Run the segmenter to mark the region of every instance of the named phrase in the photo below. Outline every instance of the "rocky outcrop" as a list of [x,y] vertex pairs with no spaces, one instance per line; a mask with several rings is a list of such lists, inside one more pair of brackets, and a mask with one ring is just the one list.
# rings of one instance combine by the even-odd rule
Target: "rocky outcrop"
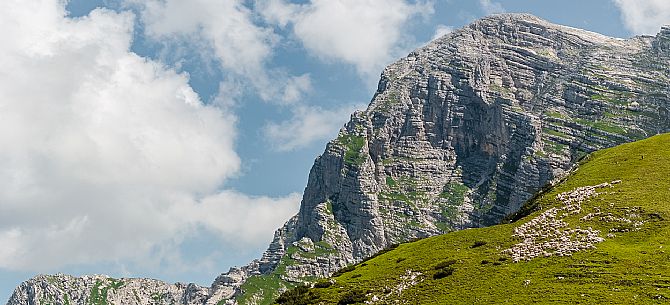
[[149,279],[116,279],[100,275],[77,277],[59,274],[60,275],[44,275],[38,276],[20,285],[9,300],[8,305],[42,304],[78,305],[119,304],[135,304],[139,305],[152,304],[182,304],[186,305],[205,304],[209,297],[209,289],[192,284],[167,284],[160,281]]
[[[668,112],[670,73],[670,28],[663,28],[657,36],[636,37],[625,40],[553,24],[526,14],[503,14],[485,18],[436,40],[386,68],[370,106],[364,111],[356,112],[312,167],[299,213],[276,232],[272,243],[261,259],[221,275],[209,289],[200,290],[209,304],[221,300],[249,304],[260,304],[272,299],[277,291],[296,282],[312,281],[365,258],[392,244],[460,229],[496,224],[515,211],[540,188],[567,173],[579,158],[590,152],[670,130],[670,120]],[[42,296],[19,288],[9,304],[25,304]]]

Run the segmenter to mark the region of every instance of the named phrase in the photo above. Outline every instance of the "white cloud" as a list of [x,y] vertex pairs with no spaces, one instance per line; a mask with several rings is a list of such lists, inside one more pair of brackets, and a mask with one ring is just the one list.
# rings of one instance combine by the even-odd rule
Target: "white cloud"
[[659,32],[661,26],[663,25],[670,24],[670,1],[664,0],[612,0],[619,8],[621,12],[621,16],[625,26],[628,30],[635,34],[647,34],[654,35]]
[[[277,199],[266,197],[253,197],[233,191],[224,191],[201,200],[201,207],[198,211],[197,220],[204,223],[221,234],[228,241],[253,247],[264,246],[272,239],[272,234],[268,232],[268,228],[276,229],[297,212],[301,198],[301,194],[295,193],[291,194],[284,198]],[[184,211],[187,215],[189,211]]]
[[[210,58],[219,63],[226,79],[220,83],[218,96],[214,99],[214,103],[228,109],[238,104],[238,100],[249,94],[257,94],[264,100],[280,106],[292,108],[291,111],[296,112],[309,107],[303,100],[312,90],[312,81],[309,74],[295,76],[280,68],[268,68],[273,54],[273,48],[277,47],[280,37],[274,33],[272,28],[263,27],[255,18],[257,13],[250,10],[242,0],[221,1],[215,0],[197,0],[186,3],[178,0],[124,0],[127,4],[137,10],[145,27],[145,33],[151,40],[163,42],[170,51],[176,48],[197,49],[203,59]],[[273,0],[266,2],[258,2],[254,7],[265,12],[272,12],[271,16],[266,14],[268,20],[280,26],[285,26],[290,22],[295,22],[298,16],[313,18],[318,16],[309,17],[307,13],[308,7],[304,5],[291,4]],[[381,17],[390,20],[377,26],[376,31],[382,32],[387,30],[379,28],[391,24],[397,28],[409,15],[417,14],[420,6],[407,5],[401,0],[394,0],[391,4],[392,10],[384,11],[371,22],[378,22]],[[370,59],[381,51],[388,52],[389,43],[374,46],[375,52],[364,51]],[[356,7],[367,10],[380,3],[361,5],[357,2],[350,2]],[[395,41],[399,38],[398,29],[393,28],[389,30]],[[355,39],[367,42],[371,40],[360,36]],[[342,11],[340,18],[344,18],[350,11]],[[300,28],[312,21],[300,22]],[[321,139],[317,137],[310,137],[304,141]],[[323,8],[319,8],[318,14],[324,14]],[[364,18],[359,14],[351,18]],[[335,41],[339,43],[349,43],[349,41]],[[327,5],[326,1],[318,5]],[[380,35],[367,31],[372,35]],[[333,35],[331,31],[325,35]]]
[[344,125],[353,111],[362,107],[362,105],[349,105],[336,109],[327,110],[317,107],[298,106],[294,108],[292,117],[288,120],[278,123],[273,121],[265,125],[264,132],[265,136],[275,148],[280,151],[289,151],[306,146],[316,141],[330,139],[337,135],[337,131]]
[[289,23],[293,22],[296,17],[304,7],[302,5],[286,2],[283,0],[256,0],[256,5],[259,9],[260,12],[267,21],[271,23],[276,24],[281,27],[286,27]]
[[211,44],[210,46],[223,68],[245,76],[255,76],[264,72],[264,64],[272,52],[272,45],[277,38],[271,30],[260,27],[254,24],[251,11],[246,8],[240,0],[230,0],[226,1],[208,0],[182,1],[178,0],[130,0],[126,2],[140,6],[141,19],[145,26],[145,31],[148,36],[156,40],[171,39],[177,41],[186,40],[193,44],[203,39]]
[[[124,0],[131,7],[138,8],[142,21],[145,26],[145,34],[154,41],[161,42],[169,51],[163,51],[178,57],[180,52],[174,50],[186,49],[182,53],[197,52],[205,61],[213,60],[220,65],[222,71],[230,78],[238,79],[237,83],[243,89],[237,96],[244,96],[245,90],[257,94],[266,101],[281,103],[292,103],[296,100],[287,101],[284,97],[293,98],[285,95],[285,91],[300,89],[291,82],[294,77],[281,70],[268,68],[267,65],[273,54],[273,48],[281,38],[270,29],[254,23],[254,12],[247,8],[242,0],[198,0],[192,1],[170,0]],[[230,86],[231,80],[221,86]],[[232,96],[228,95],[222,98],[230,100]],[[301,96],[302,92],[294,92],[294,95]]]
[[504,13],[505,11],[504,7],[498,2],[497,2],[490,0],[479,0],[480,7],[481,7],[485,14],[489,15],[492,14]]
[[292,103],[300,101],[303,97],[304,94],[310,92],[312,89],[311,79],[308,73],[303,75],[289,78],[282,97],[282,101],[288,103]]
[[454,31],[454,29],[453,27],[441,24],[438,24],[436,27],[432,40],[434,40],[441,37]]
[[[236,117],[222,108],[204,105],[190,87],[186,76],[129,51],[133,28],[133,14],[97,9],[85,18],[65,19],[64,1],[54,0],[7,0],[0,3],[0,25],[4,29],[0,35],[0,64],[4,72],[0,74],[0,148],[0,268],[38,271],[70,264],[146,259],[154,250],[186,240],[196,227],[220,233],[223,239],[236,238],[257,246],[267,241],[276,227],[297,210],[298,197],[294,194],[284,198],[251,197],[231,191],[218,191],[224,181],[238,172],[241,163],[234,149]],[[183,28],[191,26],[191,21],[184,20]],[[255,55],[251,55],[247,62],[253,64]],[[168,24],[155,31],[167,31]]]
[[281,26],[285,26],[290,23],[296,36],[311,53],[324,60],[338,60],[355,65],[359,72],[366,75],[378,74],[384,65],[403,52],[412,45],[404,42],[405,26],[414,17],[433,13],[432,2],[422,2],[411,4],[404,0],[313,0],[306,4],[300,5],[287,3],[283,0],[268,0],[257,3],[265,19]]

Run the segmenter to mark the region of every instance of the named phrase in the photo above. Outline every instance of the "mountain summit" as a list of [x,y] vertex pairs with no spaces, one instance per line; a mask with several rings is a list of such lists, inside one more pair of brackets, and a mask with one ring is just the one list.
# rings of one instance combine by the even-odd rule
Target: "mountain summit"
[[435,40],[385,68],[371,103],[365,111],[357,112],[314,162],[299,213],[275,233],[274,239],[261,259],[219,276],[209,288],[181,284],[171,285],[152,280],[126,279],[116,280],[103,277],[74,278],[66,276],[41,276],[20,285],[7,305],[51,304],[268,304],[284,289],[330,275],[343,267],[358,262],[394,244],[462,229],[496,224],[515,212],[541,188],[566,175],[580,158],[593,151],[669,131],[670,29],[665,26],[657,36],[643,36],[626,39],[611,38],[596,33],[553,24],[528,14],[502,14],[487,17]]

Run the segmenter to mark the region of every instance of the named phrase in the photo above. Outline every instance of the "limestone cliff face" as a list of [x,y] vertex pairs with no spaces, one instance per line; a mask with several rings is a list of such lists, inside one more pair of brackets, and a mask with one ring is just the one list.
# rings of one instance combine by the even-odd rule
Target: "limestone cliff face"
[[[343,266],[359,261],[392,244],[460,229],[494,224],[515,211],[541,187],[568,172],[578,158],[592,151],[670,130],[668,107],[670,100],[670,28],[663,28],[657,36],[616,39],[585,31],[552,24],[530,15],[504,14],[485,18],[436,40],[386,68],[382,74],[377,91],[368,109],[353,114],[351,119],[313,164],[299,213],[276,232],[274,240],[261,259],[221,275],[210,288],[195,288],[194,301],[184,296],[179,304],[200,304],[222,302],[256,304],[272,299],[277,290],[300,281],[310,281],[330,274]],[[21,286],[9,304],[29,304],[43,295]],[[177,295],[185,295],[181,286],[166,286]]]
[[[545,185],[567,173],[579,158],[590,152],[670,130],[670,28],[664,27],[656,37],[636,37],[625,40],[549,23],[528,14],[503,14],[486,18],[436,40],[386,68],[371,103],[365,111],[356,112],[312,167],[299,214],[275,235],[275,240],[264,256],[265,266],[260,273],[290,282],[328,275],[344,266],[361,260],[392,244],[460,229],[494,224],[518,210],[522,204]],[[250,298],[244,295],[246,283],[241,290],[243,303],[258,303],[260,297]]]

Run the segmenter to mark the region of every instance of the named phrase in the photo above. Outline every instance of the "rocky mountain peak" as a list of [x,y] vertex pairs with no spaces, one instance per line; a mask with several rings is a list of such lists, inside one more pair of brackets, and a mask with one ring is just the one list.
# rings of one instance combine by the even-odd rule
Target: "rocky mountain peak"
[[330,274],[342,266],[361,260],[392,244],[460,229],[494,224],[513,213],[538,190],[568,173],[579,158],[592,151],[656,134],[668,130],[668,86],[661,80],[668,79],[667,62],[658,61],[650,39],[636,37],[626,40],[550,23],[529,14],[501,14],[491,16],[439,38],[387,67],[382,74],[375,96],[366,110],[354,113],[337,138],[329,143],[312,168],[298,216],[291,223],[295,230],[284,228],[272,244],[283,256],[275,261],[284,281],[298,281],[306,276]]
[[660,32],[656,35],[653,45],[656,50],[660,51],[660,53],[670,54],[670,25],[666,25],[661,28]]

